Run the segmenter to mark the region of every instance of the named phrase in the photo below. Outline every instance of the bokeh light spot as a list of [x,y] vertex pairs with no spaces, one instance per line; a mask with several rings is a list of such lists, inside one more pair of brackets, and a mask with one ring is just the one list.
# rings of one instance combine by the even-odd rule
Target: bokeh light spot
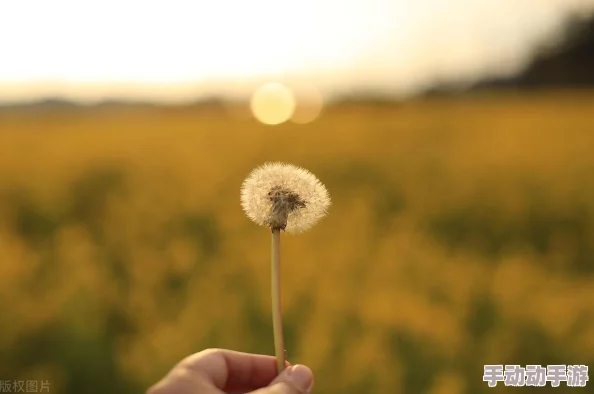
[[324,104],[322,96],[316,88],[312,86],[303,85],[292,89],[295,95],[297,104],[294,112],[291,118],[292,123],[304,124],[309,123],[317,119],[320,115]]
[[278,83],[267,83],[258,88],[251,97],[251,110],[256,119],[264,124],[275,125],[285,122],[291,118],[296,108],[296,100],[292,91],[282,84]]

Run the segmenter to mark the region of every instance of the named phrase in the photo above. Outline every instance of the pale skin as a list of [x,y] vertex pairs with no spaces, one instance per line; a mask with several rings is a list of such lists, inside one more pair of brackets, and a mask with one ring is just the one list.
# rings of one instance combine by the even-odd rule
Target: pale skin
[[287,362],[286,367],[279,376],[277,369],[277,360],[273,356],[244,353],[221,349],[208,349],[192,355],[179,362],[163,379],[148,389],[147,394],[292,394],[310,394],[313,383],[313,373],[308,367],[301,365],[291,365]]

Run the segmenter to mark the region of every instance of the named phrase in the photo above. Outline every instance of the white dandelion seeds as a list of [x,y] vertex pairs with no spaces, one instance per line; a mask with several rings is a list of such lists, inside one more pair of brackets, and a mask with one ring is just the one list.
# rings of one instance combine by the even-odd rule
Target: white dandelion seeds
[[274,228],[277,227],[290,233],[300,233],[309,229],[325,216],[331,203],[329,195],[324,185],[310,172],[302,168],[290,164],[278,163],[267,163],[252,171],[243,183],[241,190],[241,205],[247,216],[258,225]]
[[324,185],[310,172],[302,168],[290,164],[278,163],[267,163],[252,171],[242,184],[240,198],[242,207],[248,217],[257,224],[263,226],[267,226],[272,230],[271,284],[273,331],[278,374],[285,368],[286,353],[282,327],[282,316],[280,282],[280,230],[296,233],[302,232],[310,228],[325,216],[330,205],[330,197]]

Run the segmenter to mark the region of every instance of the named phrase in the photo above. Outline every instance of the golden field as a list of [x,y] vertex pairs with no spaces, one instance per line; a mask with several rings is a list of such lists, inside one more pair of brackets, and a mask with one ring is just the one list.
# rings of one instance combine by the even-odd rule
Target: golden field
[[[0,380],[48,379],[55,393],[141,393],[185,356],[210,346],[273,354],[269,285],[269,231],[248,221],[239,205],[239,185],[254,167],[268,161],[286,161],[308,168],[325,183],[334,201],[327,218],[305,234],[282,236],[282,279],[286,342],[290,362],[308,364],[316,375],[315,393],[442,394],[500,393],[509,390],[501,384],[490,390],[482,379],[484,364],[594,364],[594,92],[483,94],[419,100],[390,105],[347,104],[329,108],[314,124],[269,126],[218,109],[126,107],[55,111],[2,111],[0,120]],[[546,385],[538,393],[565,392]]]

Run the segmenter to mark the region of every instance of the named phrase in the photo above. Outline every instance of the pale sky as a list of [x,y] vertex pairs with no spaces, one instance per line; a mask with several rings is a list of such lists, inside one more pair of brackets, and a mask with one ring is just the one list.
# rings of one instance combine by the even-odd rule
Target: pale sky
[[317,86],[325,95],[363,88],[384,88],[398,94],[410,93],[441,79],[471,81],[479,76],[516,72],[524,65],[538,44],[553,42],[565,17],[572,12],[586,14],[594,11],[594,0],[203,0],[0,0],[0,101],[12,101],[51,96],[88,100],[111,98],[140,98],[159,101],[180,100],[218,93],[245,95],[256,83],[272,81],[303,82]]

